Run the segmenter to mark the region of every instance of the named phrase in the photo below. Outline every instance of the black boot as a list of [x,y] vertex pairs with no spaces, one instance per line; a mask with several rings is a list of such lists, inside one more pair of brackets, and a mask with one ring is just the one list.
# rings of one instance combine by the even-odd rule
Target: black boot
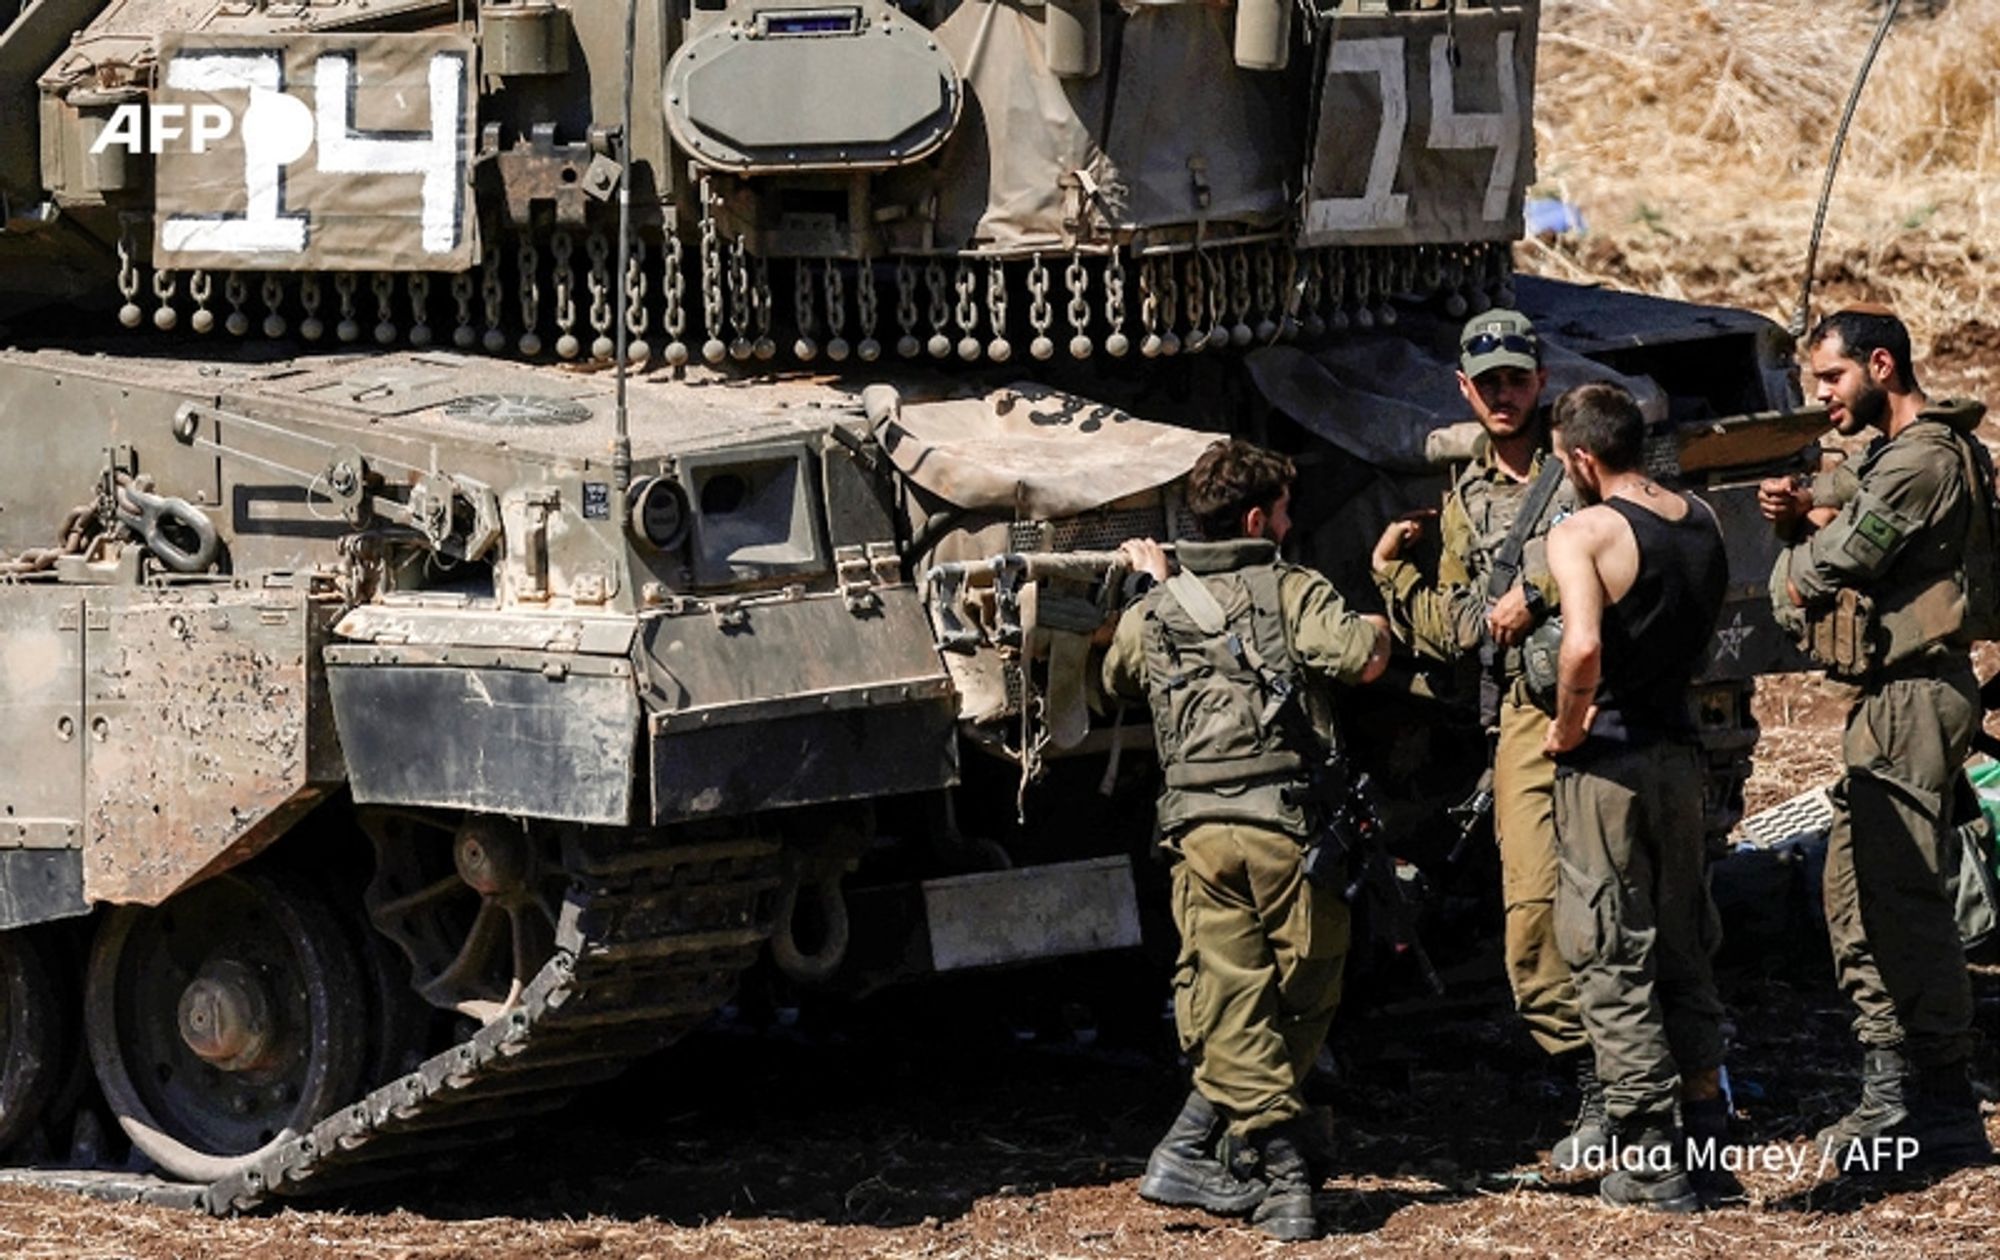
[[1571,1172],[1602,1156],[1609,1142],[1609,1127],[1605,1107],[1605,1091],[1595,1069],[1594,1050],[1586,1048],[1561,1056],[1570,1060],[1580,1098],[1579,1109],[1567,1135],[1554,1144],[1550,1156],[1558,1171]]
[[1824,1156],[1838,1165],[1844,1163],[1853,1144],[1882,1136],[1908,1119],[1905,1085],[1911,1069],[1901,1050],[1896,1048],[1870,1048],[1864,1054],[1860,1101],[1854,1108],[1818,1133],[1815,1140]]
[[1928,1172],[1991,1163],[1994,1156],[1963,1061],[1951,1064],[1920,1069],[1909,1082],[1907,1119],[1889,1132],[1892,1137],[1912,1139],[1916,1144],[1910,1165]]
[[1598,1197],[1607,1204],[1681,1214],[1699,1210],[1702,1203],[1687,1173],[1682,1140],[1669,1111],[1632,1117],[1616,1126],[1614,1151],[1620,1168],[1603,1178]]
[[1197,1207],[1223,1215],[1241,1215],[1257,1205],[1265,1193],[1262,1181],[1240,1179],[1216,1156],[1216,1142],[1224,1123],[1221,1114],[1197,1091],[1190,1092],[1179,1115],[1151,1154],[1137,1191],[1142,1198],[1165,1205]]
[[1294,1120],[1251,1134],[1247,1140],[1254,1153],[1258,1176],[1264,1187],[1263,1196],[1251,1216],[1251,1224],[1263,1232],[1284,1241],[1309,1241],[1321,1236],[1314,1205],[1312,1184],[1299,1139],[1300,1120]]
[[1336,1171],[1336,1147],[1332,1110],[1324,1105],[1308,1107],[1298,1122],[1297,1140],[1307,1164],[1309,1183],[1315,1190],[1325,1183]]
[[1739,1178],[1723,1164],[1723,1151],[1730,1146],[1727,1102],[1722,1097],[1683,1100],[1682,1107],[1689,1178],[1705,1206],[1747,1202],[1747,1193]]

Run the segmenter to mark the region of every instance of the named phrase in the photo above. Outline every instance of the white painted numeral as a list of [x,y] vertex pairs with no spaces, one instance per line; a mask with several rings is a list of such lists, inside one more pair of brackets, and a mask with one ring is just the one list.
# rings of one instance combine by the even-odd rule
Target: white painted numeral
[[440,53],[431,58],[428,76],[430,124],[428,133],[359,133],[353,130],[351,113],[352,61],[345,55],[324,55],[317,60],[315,80],[319,143],[318,169],[329,173],[361,175],[414,174],[423,176],[421,238],[425,253],[450,253],[459,245],[464,191],[460,139],[467,74],[466,60],[457,53]]
[[176,90],[211,93],[242,92],[250,97],[241,128],[247,206],[244,215],[179,215],[166,218],[160,225],[160,243],[165,252],[196,251],[249,254],[268,252],[299,253],[307,247],[307,215],[285,211],[283,168],[303,155],[313,143],[313,118],[302,102],[282,92],[283,70],[280,53],[204,54],[174,57],[167,66],[166,85]]
[[1383,37],[1338,41],[1330,52],[1328,74],[1373,74],[1379,79],[1382,105],[1377,134],[1364,192],[1357,198],[1324,198],[1313,201],[1308,209],[1306,229],[1309,233],[1401,228],[1407,223],[1407,195],[1393,193],[1409,111],[1403,38]]
[[1500,222],[1506,217],[1518,164],[1520,137],[1520,109],[1513,61],[1515,32],[1507,30],[1496,33],[1495,65],[1500,97],[1500,113],[1457,113],[1454,76],[1449,53],[1450,39],[1443,35],[1433,37],[1430,50],[1431,123],[1428,146],[1437,150],[1494,149],[1483,205],[1483,218],[1488,222]]

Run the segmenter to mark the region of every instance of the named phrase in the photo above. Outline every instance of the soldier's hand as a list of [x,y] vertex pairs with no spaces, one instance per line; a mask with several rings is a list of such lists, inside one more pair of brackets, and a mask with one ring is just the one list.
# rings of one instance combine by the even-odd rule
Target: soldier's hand
[[1135,573],[1145,573],[1156,581],[1166,581],[1170,575],[1169,563],[1165,552],[1158,542],[1150,538],[1125,540],[1118,549]]
[[1502,647],[1510,647],[1522,642],[1534,627],[1535,619],[1526,602],[1523,585],[1515,585],[1488,609],[1486,620],[1487,630],[1494,643]]
[[1425,516],[1435,513],[1410,513],[1391,521],[1378,540],[1373,550],[1372,563],[1374,570],[1380,574],[1401,557],[1402,551],[1423,536]]
[[1765,479],[1759,483],[1757,498],[1760,514],[1782,531],[1789,531],[1813,509],[1812,491],[1809,484],[1802,484],[1794,477],[1775,477]]

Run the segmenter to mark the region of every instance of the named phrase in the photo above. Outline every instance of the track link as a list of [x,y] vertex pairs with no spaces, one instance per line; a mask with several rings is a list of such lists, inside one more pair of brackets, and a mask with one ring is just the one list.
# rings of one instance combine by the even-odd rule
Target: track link
[[617,848],[594,836],[570,844],[565,859],[571,881],[558,927],[556,951],[525,988],[518,1004],[468,1037],[318,1121],[309,1131],[281,1142],[254,1165],[204,1187],[177,1185],[152,1178],[56,1169],[15,1170],[3,1180],[82,1191],[98,1197],[198,1205],[217,1215],[246,1211],[275,1199],[330,1191],[437,1164],[467,1149],[506,1139],[520,1123],[559,1108],[580,1088],[615,1076],[634,1060],[682,1036],[726,1002],[772,932],[771,909],[780,880],[778,844],[748,839],[649,847],[629,840]]

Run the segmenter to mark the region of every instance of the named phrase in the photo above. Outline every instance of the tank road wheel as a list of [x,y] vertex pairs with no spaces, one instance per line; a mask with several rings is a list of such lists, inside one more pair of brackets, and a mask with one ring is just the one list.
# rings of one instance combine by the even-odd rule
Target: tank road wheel
[[487,1022],[516,1006],[526,985],[554,953],[557,926],[569,880],[547,837],[531,832],[521,820],[476,813],[457,817],[375,809],[363,812],[363,826],[375,840],[377,863],[365,900],[374,927],[397,944],[410,960],[414,989],[434,1006]]
[[173,1176],[211,1182],[249,1166],[271,1147],[294,1136],[357,1093],[368,1033],[357,965],[339,922],[308,885],[279,876],[238,872],[214,878],[156,908],[122,907],[108,915],[94,943],[86,980],[85,1031],[100,1087],[134,1146]]
[[28,930],[0,932],[0,1057],[0,1125],[0,1151],[12,1147],[33,1131],[62,1085],[66,1064],[62,995],[57,989],[57,973],[38,938]]

